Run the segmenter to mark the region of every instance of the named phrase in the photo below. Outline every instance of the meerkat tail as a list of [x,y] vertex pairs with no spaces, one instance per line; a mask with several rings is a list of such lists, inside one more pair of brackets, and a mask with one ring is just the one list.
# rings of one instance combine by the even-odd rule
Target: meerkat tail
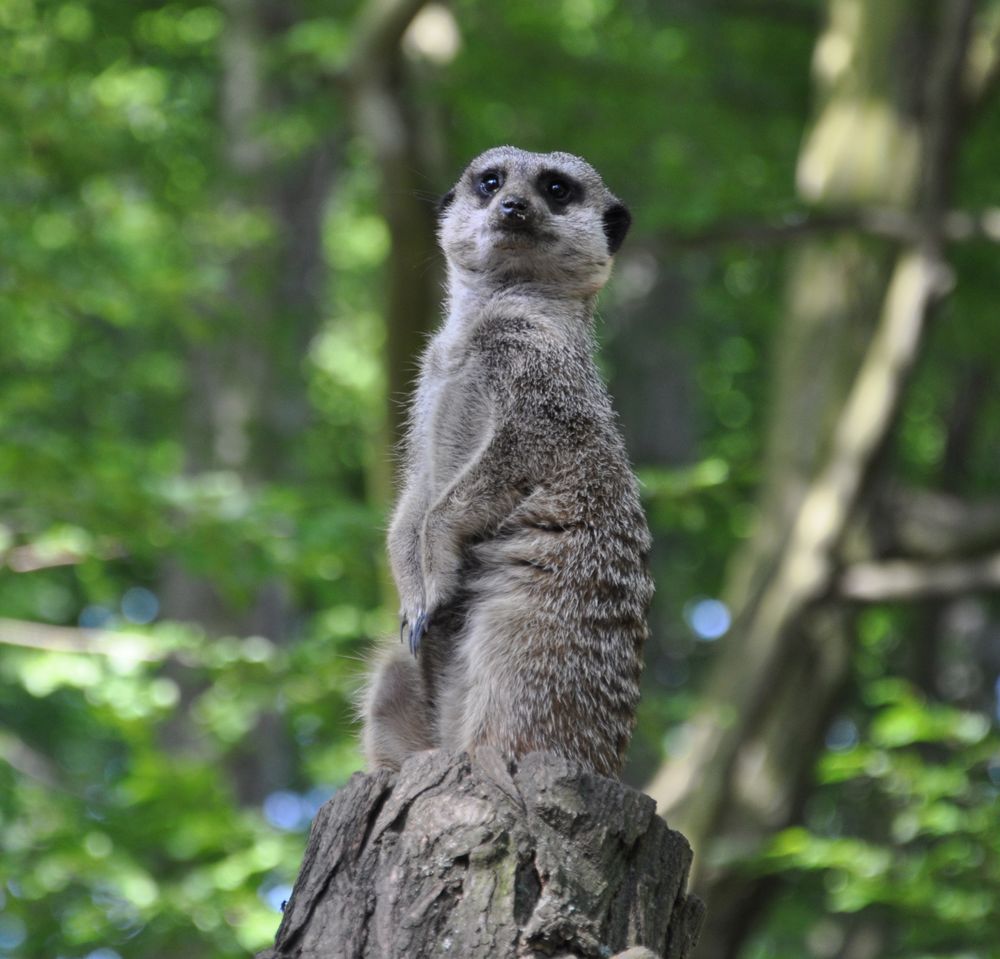
[[361,709],[364,721],[362,739],[363,749],[370,769],[385,766],[398,769],[406,757],[414,752],[433,748],[432,733],[432,722],[423,692],[423,686],[416,661],[403,650],[392,650],[388,655],[384,655],[373,671],[364,693]]

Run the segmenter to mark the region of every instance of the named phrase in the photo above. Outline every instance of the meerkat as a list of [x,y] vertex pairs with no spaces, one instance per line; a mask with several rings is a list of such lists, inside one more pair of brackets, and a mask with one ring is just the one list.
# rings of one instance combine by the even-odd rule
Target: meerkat
[[613,258],[630,226],[631,216],[586,160],[562,152],[538,154],[503,145],[478,156],[440,203],[439,240],[447,261],[447,317],[424,352],[409,416],[402,487],[388,533],[389,559],[401,602],[401,631],[410,646],[385,651],[370,678],[363,700],[363,743],[369,765],[397,767],[413,751],[441,747],[458,753],[489,744],[510,760],[535,750],[551,750],[607,776],[619,776],[633,728],[652,585],[646,566],[651,537],[607,390],[594,363],[593,323],[596,296],[610,276]]

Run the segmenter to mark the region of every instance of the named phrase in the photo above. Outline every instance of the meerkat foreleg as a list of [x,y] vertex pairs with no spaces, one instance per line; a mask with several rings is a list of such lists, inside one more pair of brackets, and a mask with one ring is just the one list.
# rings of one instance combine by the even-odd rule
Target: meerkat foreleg
[[473,458],[427,512],[421,539],[422,574],[424,595],[416,623],[411,626],[410,647],[418,647],[422,634],[436,611],[454,596],[459,584],[464,549],[467,544],[497,528],[523,496],[519,486],[511,477],[511,464],[506,445],[491,436]]
[[[400,602],[401,631],[410,628],[411,632],[425,606],[422,564],[422,533],[426,510],[426,496],[412,487],[404,493],[393,517],[388,536],[389,559]],[[411,641],[411,652],[416,652]]]

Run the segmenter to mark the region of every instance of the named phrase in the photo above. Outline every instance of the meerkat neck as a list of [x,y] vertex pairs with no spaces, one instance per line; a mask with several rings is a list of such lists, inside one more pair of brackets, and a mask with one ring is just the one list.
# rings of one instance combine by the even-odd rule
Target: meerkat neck
[[585,328],[592,322],[596,301],[596,294],[567,291],[565,285],[535,281],[506,281],[494,285],[483,283],[481,277],[476,277],[470,283],[456,271],[449,271],[447,298],[449,317],[464,317],[507,309],[530,312],[568,321],[575,321]]

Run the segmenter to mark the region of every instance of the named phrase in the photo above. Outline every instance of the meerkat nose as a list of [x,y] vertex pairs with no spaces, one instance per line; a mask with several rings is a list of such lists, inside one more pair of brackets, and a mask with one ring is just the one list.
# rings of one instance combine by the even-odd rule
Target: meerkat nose
[[505,217],[512,219],[522,220],[526,219],[527,214],[529,207],[527,200],[520,196],[513,195],[504,197],[501,201],[500,205],[502,213]]

